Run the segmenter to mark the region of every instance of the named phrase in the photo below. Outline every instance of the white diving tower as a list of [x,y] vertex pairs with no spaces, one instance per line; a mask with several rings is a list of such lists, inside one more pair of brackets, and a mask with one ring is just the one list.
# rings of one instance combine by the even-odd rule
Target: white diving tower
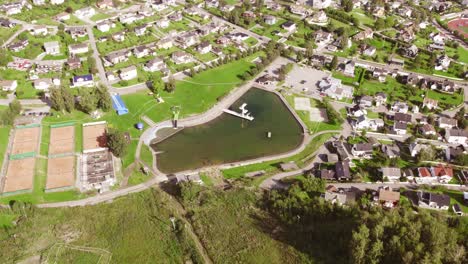
[[240,113],[227,109],[222,110],[226,113],[242,118],[247,120],[251,121],[255,118],[254,117],[250,115],[252,114],[246,109],[247,104],[245,103],[238,108],[241,110],[241,113]]

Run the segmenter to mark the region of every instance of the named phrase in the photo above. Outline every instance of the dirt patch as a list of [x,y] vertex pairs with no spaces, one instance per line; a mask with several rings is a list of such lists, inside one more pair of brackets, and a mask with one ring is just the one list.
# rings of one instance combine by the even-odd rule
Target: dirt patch
[[74,137],[75,127],[73,126],[65,126],[67,127],[63,127],[51,128],[50,138],[49,153],[50,154],[70,153],[73,152],[74,148]]
[[7,171],[5,184],[3,192],[12,192],[24,190],[28,190],[32,189],[33,185],[34,168],[35,164],[35,158],[25,158],[27,159],[11,160],[8,163]]
[[85,126],[83,128],[83,151],[104,148],[107,146],[106,141],[106,124],[99,124],[95,125]]
[[65,187],[73,186],[75,182],[74,172],[75,156],[64,156],[66,157],[50,158],[48,160],[48,173],[46,185],[46,189],[62,188]]
[[13,144],[12,149],[10,153],[12,155],[25,153],[32,152],[36,152],[37,150],[38,143],[40,132],[40,127],[31,127],[33,128],[28,128],[16,129],[14,133]]

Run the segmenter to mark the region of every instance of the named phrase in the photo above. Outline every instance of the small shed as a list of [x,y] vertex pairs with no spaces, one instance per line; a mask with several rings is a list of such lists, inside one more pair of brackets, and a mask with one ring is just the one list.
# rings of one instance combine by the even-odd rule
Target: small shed
[[116,111],[118,115],[123,115],[129,113],[129,111],[127,107],[125,105],[119,94],[116,94],[111,96],[112,100],[113,107]]
[[282,163],[280,164],[281,170],[286,171],[299,170],[299,167],[293,162],[289,162],[285,163]]

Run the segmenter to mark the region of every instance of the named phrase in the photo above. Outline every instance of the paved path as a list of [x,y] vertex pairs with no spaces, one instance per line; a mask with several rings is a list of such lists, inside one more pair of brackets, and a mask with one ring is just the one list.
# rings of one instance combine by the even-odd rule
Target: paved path
[[[378,188],[384,186],[388,186],[395,189],[401,188],[416,189],[420,187],[420,185],[411,183],[330,183],[327,185],[332,185],[337,187],[340,188],[347,188],[354,187],[362,190],[371,189],[378,190]],[[436,184],[432,186],[444,186],[448,189],[462,191],[467,191],[468,187],[467,186],[451,184]]]
[[96,66],[98,71],[100,80],[106,87],[110,88],[110,85],[107,79],[105,70],[100,57],[100,54],[97,47],[95,37],[93,33],[93,26],[89,25],[86,25],[86,29],[88,34],[89,40],[89,42],[93,51],[92,55],[95,61]]
[[[260,185],[261,188],[266,189],[270,189],[275,188],[279,181],[284,178],[297,175],[300,175],[312,169],[317,161],[316,158],[307,163],[302,169],[291,171],[279,173],[272,176],[264,180]],[[322,131],[313,135],[308,138],[307,146],[315,137],[325,134],[332,133],[340,133],[343,131],[341,130],[325,130],[327,131]],[[318,149],[308,156],[315,156],[325,150],[325,145],[321,145]]]

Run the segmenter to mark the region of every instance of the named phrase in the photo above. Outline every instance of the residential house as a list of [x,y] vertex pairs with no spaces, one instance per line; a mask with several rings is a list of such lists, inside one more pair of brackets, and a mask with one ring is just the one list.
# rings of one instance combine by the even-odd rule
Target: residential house
[[180,12],[175,12],[168,16],[168,20],[169,19],[172,21],[177,22],[182,20],[183,18],[182,13]]
[[445,194],[439,194],[422,191],[418,191],[417,195],[418,201],[418,206],[422,208],[430,209],[443,210],[448,210],[450,205],[450,196],[449,196]]
[[50,42],[46,42],[44,43],[44,47],[46,54],[52,55],[56,55],[60,54],[60,49],[59,42],[57,41],[52,41]]
[[97,29],[102,32],[108,32],[114,24],[114,28],[115,26],[116,25],[112,22],[108,21],[103,21],[98,23],[97,22],[96,27]]
[[395,122],[401,122],[407,124],[412,122],[412,116],[410,114],[406,114],[398,112],[394,114],[394,118],[393,118]]
[[74,76],[72,79],[72,86],[70,87],[92,87],[96,84],[94,82],[93,75],[91,74],[86,74],[88,75]]
[[456,160],[458,156],[468,154],[468,152],[465,146],[461,145],[458,146],[454,147],[451,146],[446,148],[445,149],[446,159],[448,162],[452,162]]
[[437,135],[435,128],[430,124],[423,124],[419,129],[422,135],[427,136],[433,136]]
[[328,22],[328,18],[325,12],[321,10],[321,11],[316,12],[311,16],[306,19],[307,23],[312,24],[324,25],[325,24]]
[[146,31],[148,26],[146,25],[140,25],[142,26],[138,26],[134,28],[135,35],[138,36],[142,36],[146,34]]
[[104,59],[107,63],[114,64],[115,64],[127,61],[129,56],[128,52],[121,51],[117,51],[109,54],[104,57]]
[[402,49],[403,55],[404,56],[410,58],[415,58],[417,55],[419,51],[419,50],[416,45],[412,44],[410,47]]
[[208,53],[212,50],[212,46],[210,42],[208,41],[203,41],[205,42],[201,42],[197,47],[197,51],[201,54],[205,54]]
[[42,78],[34,80],[33,85],[36,90],[47,91],[48,91],[51,86],[53,86],[53,84],[52,79],[48,78]]
[[180,46],[181,48],[185,49],[192,46],[197,44],[198,42],[199,44],[199,35],[194,32],[187,32],[180,35],[176,36],[176,40]]
[[373,103],[373,98],[370,96],[362,96],[359,100],[359,106],[364,107],[372,107]]
[[290,32],[295,32],[297,28],[296,24],[292,21],[290,20],[288,21],[287,21],[281,25],[282,28]]
[[330,180],[328,181],[335,180],[336,180],[335,176],[335,172],[334,170],[322,169],[320,172],[320,178],[324,180]]
[[449,66],[450,66],[451,60],[447,55],[441,55],[436,59],[436,63],[435,70],[441,71],[445,71],[448,70]]
[[50,3],[54,5],[59,5],[64,3],[64,0],[50,0]]
[[96,2],[96,6],[101,9],[110,9],[114,8],[114,4],[113,0],[98,0],[100,1]]
[[156,23],[156,25],[160,28],[166,28],[170,26],[170,21],[167,19],[164,18],[159,20]]
[[220,9],[222,12],[226,12],[228,13],[234,10],[235,8],[235,6],[233,5],[223,5],[225,6],[221,6]]
[[290,4],[292,5],[289,5],[290,12],[294,14],[302,16],[306,16],[310,14],[310,11],[304,7],[300,5]]
[[336,178],[340,181],[350,180],[352,179],[350,171],[349,162],[347,161],[340,161],[335,164],[335,168]]
[[459,216],[463,216],[464,214],[459,204],[457,203],[453,205],[452,208],[453,212],[457,215]]
[[75,39],[81,38],[87,36],[87,32],[86,28],[82,27],[74,27],[72,28],[68,28],[67,30],[70,35],[71,35],[72,39],[77,40]]
[[334,148],[335,148],[339,156],[342,161],[350,161],[352,157],[350,153],[351,153],[351,148],[349,144],[340,140],[337,140],[332,143],[332,144]]
[[399,180],[401,176],[401,172],[400,168],[394,167],[385,167],[381,169],[383,179],[387,178],[389,182],[390,181],[399,181]]
[[430,110],[434,109],[438,107],[438,102],[437,100],[426,97],[425,97],[423,101],[423,107],[425,107]]
[[16,26],[16,23],[13,22],[9,20],[4,18],[0,18],[0,26],[8,28],[12,28]]
[[75,11],[74,14],[78,17],[83,17],[88,18],[94,16],[96,13],[95,9],[89,6],[82,8]]
[[405,114],[409,111],[409,107],[407,103],[403,102],[396,101],[392,106],[390,110],[396,113],[401,113]]
[[376,48],[372,46],[367,47],[363,52],[364,57],[365,56],[369,56],[370,57],[374,56],[376,52]]
[[150,50],[147,46],[143,45],[144,46],[139,46],[133,49],[133,53],[136,58],[142,58],[146,56],[150,55]]
[[430,168],[424,167],[420,167],[417,169],[418,173],[418,178],[416,178],[416,182],[419,183],[427,184],[429,183],[433,183],[437,182],[437,177],[432,174]]
[[34,25],[30,30],[30,34],[34,36],[44,36],[48,34],[48,30],[46,26],[42,25]]
[[395,121],[393,127],[393,131],[398,135],[406,135],[407,131],[407,123]]
[[144,70],[150,72],[160,71],[165,68],[166,68],[166,65],[161,57],[157,57],[145,63]]
[[324,78],[320,81],[318,85],[321,92],[322,92],[326,95],[337,100],[341,100],[345,98],[351,98],[353,97],[353,93],[354,91],[352,87],[348,86],[343,86],[340,79],[338,79],[334,78],[330,76]]
[[462,129],[447,129],[446,132],[445,137],[448,143],[455,144],[460,144],[464,145],[467,144],[468,134],[468,132]]
[[409,43],[413,42],[413,41],[415,38],[415,34],[411,28],[404,28],[406,29],[402,29],[398,34],[398,39],[404,42]]
[[375,94],[374,99],[375,97],[375,102],[376,106],[381,106],[381,105],[385,106],[387,101],[387,96],[386,94],[382,92],[379,92]]
[[367,114],[367,110],[363,107],[359,105],[354,105],[353,107],[347,108],[348,112],[348,116],[357,117],[366,116]]
[[369,159],[372,158],[373,152],[373,147],[371,143],[356,143],[358,144],[354,144],[351,150],[352,154],[355,158]]
[[30,42],[26,39],[24,40],[20,40],[9,45],[8,47],[11,51],[16,52],[18,52],[26,48],[29,43]]
[[81,68],[81,62],[79,58],[75,57],[70,57],[72,58],[68,58],[66,63],[68,66],[69,70],[72,70]]
[[373,33],[372,29],[368,28],[364,29],[366,30],[360,32],[353,36],[353,39],[356,41],[361,41],[366,39],[370,39],[373,38]]
[[217,0],[206,0],[205,3],[206,7],[209,8],[217,8],[219,5],[219,1]]
[[331,33],[320,30],[318,30],[313,33],[313,36],[317,45],[324,45],[333,41],[333,34]]
[[450,167],[440,164],[434,167],[431,167],[431,172],[433,176],[433,177],[437,177],[439,183],[448,183],[453,177],[453,169]]
[[384,154],[389,158],[395,158],[400,157],[401,153],[400,148],[395,144],[390,145],[384,144],[382,144],[381,149]]
[[193,59],[191,54],[190,56],[190,54],[183,51],[176,51],[171,54],[171,58],[174,63],[178,65],[179,64],[184,64],[192,62]]
[[412,157],[416,157],[420,152],[426,150],[426,149],[432,147],[429,145],[417,143],[411,143],[409,147],[410,152]]
[[173,42],[171,38],[162,38],[162,39],[158,41],[157,46],[158,49],[168,49],[173,47]]
[[353,124],[354,129],[359,130],[369,130],[376,131],[380,128],[384,127],[384,121],[381,119],[369,119],[364,115],[361,116],[357,118],[357,119]]
[[34,0],[32,1],[34,5],[39,6],[40,5],[44,5],[45,4],[45,0]]
[[58,21],[66,21],[70,19],[71,18],[70,14],[66,12],[64,12],[57,14],[55,17],[55,19]]
[[241,32],[235,32],[237,33],[232,33],[227,36],[233,41],[240,42],[242,42],[248,39],[249,37],[250,36],[246,34]]
[[4,4],[3,7],[7,15],[12,16],[10,15],[20,14],[22,11],[23,5],[20,3],[12,3],[8,4]]
[[125,39],[125,32],[116,32],[118,33],[114,33],[112,36],[112,39],[117,42],[123,42]]
[[122,69],[121,68],[119,75],[122,80],[130,80],[136,78],[137,78],[138,74],[136,66],[133,65]]
[[355,63],[354,61],[350,61],[348,62],[344,65],[344,69],[343,71],[344,75],[352,77],[354,77],[355,69]]
[[438,122],[439,127],[445,129],[449,129],[456,128],[458,126],[457,121],[456,119],[444,117],[439,117]]
[[69,46],[68,47],[69,52],[71,55],[82,54],[86,53],[90,50],[89,49],[88,43],[80,43],[78,44],[73,44]]
[[2,91],[15,91],[18,85],[17,80],[0,80],[0,86],[2,89]]
[[392,208],[397,207],[400,199],[400,193],[392,190],[389,188],[380,188],[379,190],[378,197],[375,197],[375,200],[377,200],[379,204],[386,208]]

